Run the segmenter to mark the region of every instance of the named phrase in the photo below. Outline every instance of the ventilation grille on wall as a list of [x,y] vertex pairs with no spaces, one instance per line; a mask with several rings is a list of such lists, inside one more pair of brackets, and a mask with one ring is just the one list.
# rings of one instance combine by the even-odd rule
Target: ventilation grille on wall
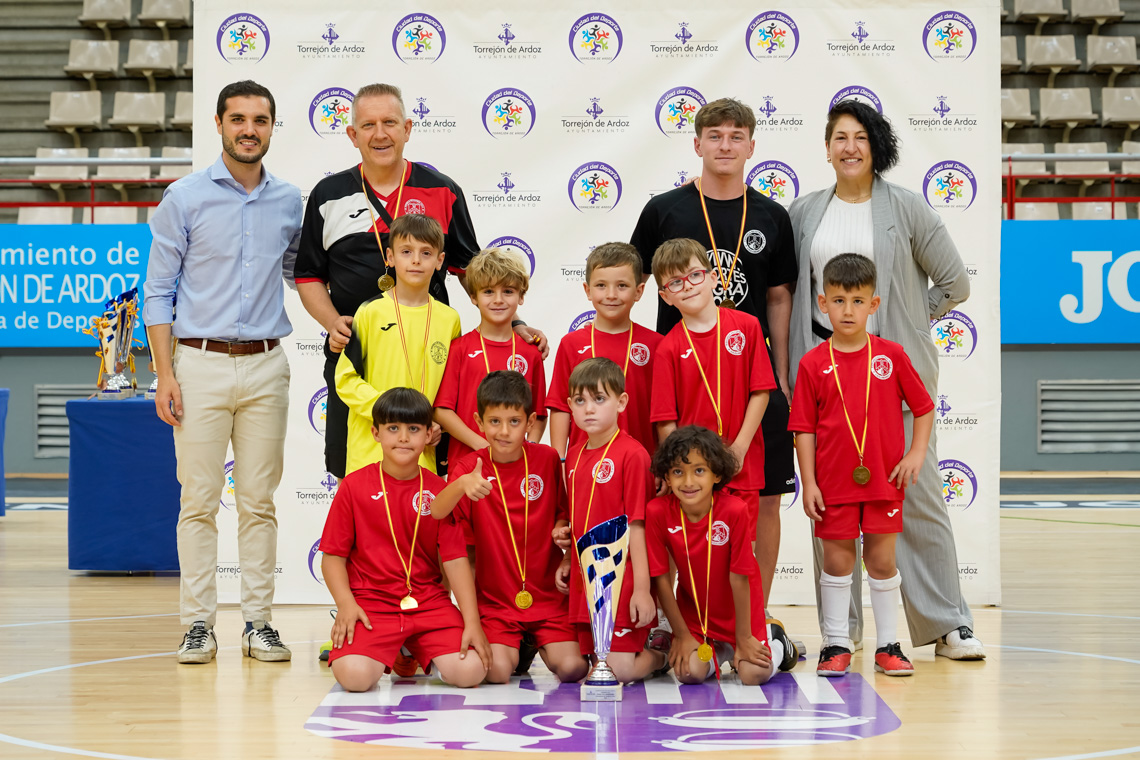
[[66,458],[69,454],[69,429],[65,407],[67,400],[88,398],[95,390],[89,385],[62,385],[38,384],[34,387],[35,419],[36,434],[34,457],[39,458]]
[[1119,453],[1140,452],[1140,381],[1126,380],[1038,380],[1038,453]]

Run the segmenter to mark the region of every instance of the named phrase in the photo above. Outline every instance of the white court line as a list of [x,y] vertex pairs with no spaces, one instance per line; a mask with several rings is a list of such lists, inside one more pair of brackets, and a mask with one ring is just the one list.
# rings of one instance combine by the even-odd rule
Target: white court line
[[1134,747],[1090,753],[1078,755],[1060,756],[1049,758],[1044,758],[1041,760],[1089,760],[1096,758],[1110,757],[1140,753],[1140,746],[1134,746]]
[[10,736],[5,734],[0,734],[0,742],[41,750],[87,757],[102,758],[112,760],[157,760],[154,758],[147,758],[135,756],[98,752],[42,743]]
[[0,628],[8,628],[58,624],[116,620],[135,619],[176,616],[180,613],[162,613],[157,614],[105,617],[78,619],[67,619],[6,624],[0,624]]
[[736,676],[722,678],[720,682],[720,690],[726,702],[731,705],[746,704],[769,704],[760,686],[747,686],[742,684]]
[[644,682],[646,700],[648,704],[683,704],[683,699],[679,687],[680,685],[671,671],[663,676],[651,678]]
[[1082,613],[1053,612],[1045,611],[1011,610],[1002,608],[1001,612],[1006,613],[1022,614],[1043,615],[1070,616],[1127,620],[1140,620],[1140,617],[1136,617]]
[[812,704],[844,704],[843,700],[828,679],[819,676],[813,672],[802,671],[790,673],[805,697]]
[[989,647],[1012,650],[1044,653],[1065,655],[1121,662],[1140,665],[1140,660],[1104,655],[1043,648],[990,644]]

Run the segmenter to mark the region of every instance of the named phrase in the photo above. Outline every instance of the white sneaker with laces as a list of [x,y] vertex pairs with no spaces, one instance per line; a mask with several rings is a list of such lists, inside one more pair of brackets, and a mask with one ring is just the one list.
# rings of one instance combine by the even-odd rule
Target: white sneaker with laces
[[208,627],[204,621],[195,621],[184,635],[183,641],[177,653],[179,664],[197,664],[208,663],[216,657],[217,647],[216,639],[212,629]]
[[978,660],[985,659],[986,655],[983,643],[974,636],[972,630],[967,626],[961,626],[936,640],[935,652],[936,656],[941,656],[956,660]]
[[282,643],[278,633],[266,621],[261,620],[252,622],[252,628],[243,634],[243,653],[260,661],[272,662],[291,661],[291,651]]

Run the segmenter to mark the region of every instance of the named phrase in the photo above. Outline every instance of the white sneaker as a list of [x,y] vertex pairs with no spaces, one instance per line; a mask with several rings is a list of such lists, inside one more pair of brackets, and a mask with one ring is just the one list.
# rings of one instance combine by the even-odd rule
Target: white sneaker
[[178,651],[178,662],[184,664],[195,664],[208,663],[215,657],[217,650],[216,639],[212,629],[208,627],[204,621],[195,621],[184,636],[183,641]]
[[974,636],[972,630],[967,626],[961,626],[936,640],[935,652],[936,656],[941,656],[956,660],[979,660],[987,658],[982,642]]
[[281,642],[278,632],[271,627],[266,621],[259,620],[252,623],[252,628],[243,634],[243,653],[260,661],[272,662],[291,661],[291,651]]

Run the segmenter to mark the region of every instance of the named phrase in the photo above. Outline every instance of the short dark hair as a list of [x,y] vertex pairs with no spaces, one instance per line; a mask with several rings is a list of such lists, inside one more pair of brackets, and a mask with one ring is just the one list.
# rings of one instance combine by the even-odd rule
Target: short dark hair
[[694,257],[708,267],[709,263],[708,253],[704,246],[692,238],[674,238],[663,242],[655,251],[652,261],[652,272],[659,288],[664,288],[667,280],[673,275],[686,273],[690,263]]
[[389,228],[389,248],[395,239],[413,239],[426,244],[438,253],[444,249],[444,233],[439,222],[432,217],[422,214],[401,214],[395,218]]
[[733,127],[746,128],[751,138],[754,134],[756,123],[755,112],[748,106],[735,98],[722,98],[710,102],[700,108],[697,113],[694,122],[695,132],[698,139],[702,136],[704,128],[721,126],[730,123]]
[[655,476],[667,481],[669,470],[679,462],[689,463],[688,456],[691,451],[696,450],[704,457],[714,475],[721,479],[713,486],[714,492],[727,485],[735,473],[738,465],[736,456],[722,438],[709,429],[696,425],[689,425],[675,430],[657,447],[652,460],[652,471]]
[[608,242],[595,247],[587,257],[586,266],[586,282],[589,283],[594,269],[627,266],[631,268],[634,278],[634,285],[640,285],[643,278],[643,262],[640,254],[635,247],[628,243],[620,242]]
[[251,80],[242,80],[225,86],[218,95],[216,110],[219,120],[225,116],[228,99],[235,97],[263,97],[269,101],[271,119],[275,120],[275,100],[269,89]]
[[516,371],[504,370],[490,372],[479,384],[477,390],[477,408],[479,416],[482,417],[486,409],[493,406],[498,406],[522,410],[528,416],[534,412],[534,402],[532,388],[523,375]]
[[404,387],[393,387],[383,393],[375,402],[372,409],[373,425],[378,428],[389,423],[410,424],[419,424],[427,427],[431,427],[433,411],[431,403],[424,394],[415,389]]
[[854,253],[843,253],[833,258],[825,265],[822,275],[823,286],[837,287],[849,291],[869,286],[874,289],[876,283],[877,275],[875,264],[872,260],[862,255]]
[[899,141],[888,119],[873,107],[854,100],[843,100],[830,109],[825,129],[825,142],[829,143],[836,123],[841,116],[848,115],[857,120],[867,133],[872,157],[872,170],[875,175],[881,175],[896,165],[899,159]]
[[584,390],[594,391],[600,386],[617,397],[625,392],[625,378],[620,366],[612,360],[602,357],[588,359],[578,364],[571,373],[568,382],[568,391],[572,396]]

